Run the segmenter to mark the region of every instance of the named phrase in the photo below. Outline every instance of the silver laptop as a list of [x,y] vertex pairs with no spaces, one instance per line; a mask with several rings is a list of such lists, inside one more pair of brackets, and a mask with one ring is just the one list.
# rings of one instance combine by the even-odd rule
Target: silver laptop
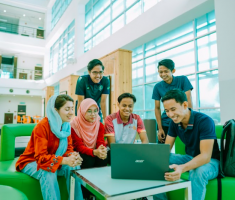
[[170,145],[168,144],[111,144],[111,177],[115,179],[130,179],[153,180],[165,180],[164,176],[165,172],[169,171],[169,167]]

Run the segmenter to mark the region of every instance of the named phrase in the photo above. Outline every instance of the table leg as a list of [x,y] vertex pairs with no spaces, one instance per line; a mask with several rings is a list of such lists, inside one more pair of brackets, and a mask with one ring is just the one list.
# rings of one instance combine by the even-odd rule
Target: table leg
[[189,182],[188,187],[185,188],[185,200],[192,200],[192,195],[191,182]]
[[70,184],[70,200],[74,200],[75,199],[74,195],[75,197],[75,179],[72,175],[71,177]]

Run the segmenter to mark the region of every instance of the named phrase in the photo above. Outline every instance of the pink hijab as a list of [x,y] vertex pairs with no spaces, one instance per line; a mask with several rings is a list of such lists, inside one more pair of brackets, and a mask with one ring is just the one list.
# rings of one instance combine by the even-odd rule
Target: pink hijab
[[94,149],[96,147],[96,143],[99,129],[100,125],[100,118],[98,115],[97,118],[93,123],[89,122],[85,119],[85,115],[88,109],[93,105],[95,105],[98,109],[99,110],[97,103],[92,99],[91,98],[87,98],[82,101],[78,110],[77,116],[71,121],[71,126],[74,130],[78,136],[78,137],[82,139],[86,147]]

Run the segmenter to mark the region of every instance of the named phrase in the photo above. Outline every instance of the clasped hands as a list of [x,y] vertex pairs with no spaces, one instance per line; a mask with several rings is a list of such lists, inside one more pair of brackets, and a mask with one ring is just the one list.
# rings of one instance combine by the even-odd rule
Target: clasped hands
[[107,148],[105,146],[101,145],[98,147],[98,149],[93,150],[93,154],[101,159],[103,159],[103,160],[107,158]]
[[81,165],[83,160],[78,152],[74,152],[68,157],[64,157],[62,161],[62,164],[65,164],[71,166],[69,167],[74,167],[78,165]]

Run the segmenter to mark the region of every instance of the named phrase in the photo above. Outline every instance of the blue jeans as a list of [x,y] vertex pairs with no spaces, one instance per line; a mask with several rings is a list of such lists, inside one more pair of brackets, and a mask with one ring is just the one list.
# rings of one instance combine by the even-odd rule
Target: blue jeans
[[[36,161],[26,165],[21,171],[22,172],[38,180],[39,180],[41,188],[42,194],[44,200],[59,200],[61,199],[60,195],[59,184],[58,186],[57,176],[65,176],[66,180],[67,189],[70,196],[70,184],[71,170],[75,170],[80,169],[80,166],[75,167],[71,167],[67,165],[64,165],[54,173],[45,171],[46,170],[39,169],[37,172],[37,165]],[[83,194],[82,196],[81,186],[78,179],[75,182],[75,200],[83,200]]]
[[[189,180],[191,180],[192,188],[192,199],[195,200],[203,200],[205,199],[206,189],[206,185],[208,184],[208,180],[209,180],[213,179],[217,177],[219,172],[219,162],[217,159],[213,159],[213,157],[210,162],[195,169],[189,171]],[[184,164],[188,162],[193,159],[193,157],[188,155],[184,155],[176,154],[171,153],[170,156],[170,161],[169,159],[170,165],[175,164],[179,165]]]

